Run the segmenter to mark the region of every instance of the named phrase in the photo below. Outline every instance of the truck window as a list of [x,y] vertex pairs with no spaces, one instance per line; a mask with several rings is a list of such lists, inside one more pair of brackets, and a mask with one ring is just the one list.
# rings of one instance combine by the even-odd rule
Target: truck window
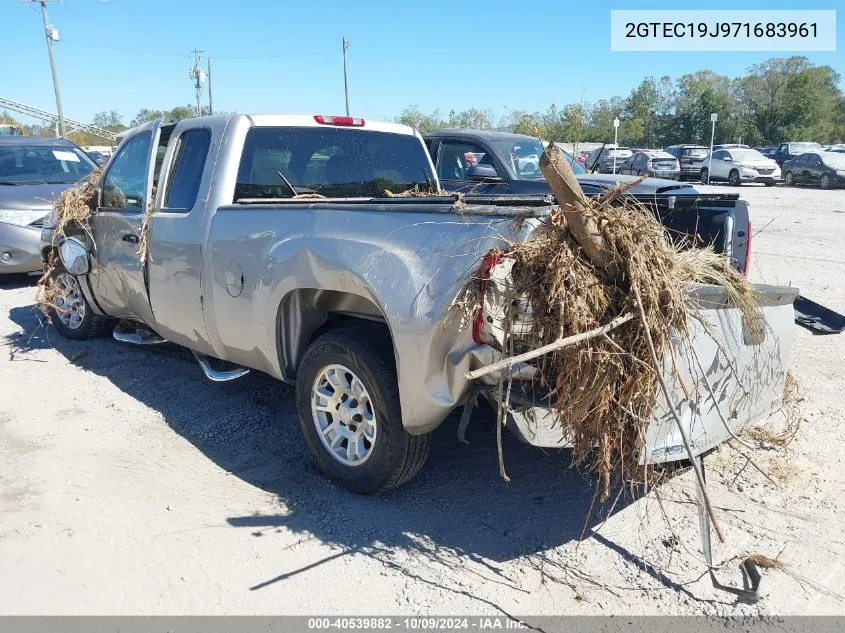
[[474,165],[487,165],[495,167],[492,157],[479,145],[463,141],[442,141],[440,147],[440,154],[438,162],[438,177],[445,180],[467,180],[467,170]]
[[135,207],[140,209],[143,201],[148,164],[148,157],[152,140],[152,132],[146,132],[133,138],[123,147],[115,158],[105,176],[103,183],[103,206],[107,208],[116,209]]
[[179,210],[186,212],[192,208],[196,201],[211,140],[210,130],[203,128],[196,128],[188,130],[179,136],[176,142],[175,157],[167,185],[167,190],[163,206],[170,211]]
[[426,188],[433,179],[426,150],[417,137],[407,135],[356,129],[320,126],[316,127],[255,127],[247,132],[233,201],[246,198],[284,198],[293,196],[279,172],[301,193],[318,193],[329,198],[348,197],[383,197],[386,189],[398,193],[415,187]]

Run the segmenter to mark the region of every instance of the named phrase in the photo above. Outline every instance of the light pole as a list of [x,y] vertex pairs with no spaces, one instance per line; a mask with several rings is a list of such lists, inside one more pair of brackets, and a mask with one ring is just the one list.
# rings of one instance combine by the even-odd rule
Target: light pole
[[618,130],[620,122],[619,117],[615,117],[613,122],[614,128],[614,141],[613,164],[613,173],[615,176],[616,170],[616,157],[617,153],[615,148],[618,148]]
[[41,5],[42,15],[46,38],[56,101],[58,121],[58,135],[63,138],[66,134],[66,130],[58,81],[53,49],[53,41],[59,41],[59,31],[49,24],[46,6],[46,0],[25,0],[28,4],[37,3]]
[[342,41],[343,62],[344,82],[345,104],[346,111],[346,115],[349,116],[348,84],[347,79],[347,52],[349,45],[349,41],[344,38],[343,36]]
[[709,184],[712,166],[712,157],[714,141],[715,130],[715,126],[717,119],[717,113],[711,113],[710,117],[711,123],[711,133],[710,150],[708,162],[707,184]]

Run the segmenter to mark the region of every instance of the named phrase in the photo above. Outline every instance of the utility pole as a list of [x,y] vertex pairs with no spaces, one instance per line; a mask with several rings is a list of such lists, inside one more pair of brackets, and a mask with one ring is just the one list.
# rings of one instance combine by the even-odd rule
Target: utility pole
[[349,41],[345,39],[345,35],[342,39],[343,65],[344,77],[344,84],[345,100],[346,114],[348,117],[350,113],[349,108],[348,92],[347,71],[347,50],[349,46]]
[[195,59],[195,63],[189,74],[190,78],[195,81],[196,105],[196,116],[202,116],[201,106],[202,84],[205,79],[205,73],[200,67],[200,55],[203,51],[194,48],[193,52]]
[[46,6],[46,2],[56,0],[22,0],[28,4],[38,3],[41,7],[43,22],[47,44],[49,58],[56,101],[58,120],[58,135],[63,138],[66,134],[66,131],[58,81],[53,49],[53,41],[59,41],[59,31],[49,24],[48,16]]
[[711,121],[711,130],[710,151],[709,155],[708,162],[707,185],[710,181],[710,177],[712,169],[712,158],[714,141],[715,131],[715,125],[717,121],[718,117],[717,113],[711,113],[710,119]]
[[212,96],[212,90],[211,67],[211,59],[212,58],[208,57],[207,62],[207,68],[208,93],[209,111],[209,115],[213,115]]

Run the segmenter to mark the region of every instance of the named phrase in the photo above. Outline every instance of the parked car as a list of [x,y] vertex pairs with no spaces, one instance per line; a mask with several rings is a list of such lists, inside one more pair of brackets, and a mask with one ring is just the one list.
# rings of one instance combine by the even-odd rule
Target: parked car
[[790,186],[803,184],[818,185],[823,189],[828,189],[845,186],[845,153],[833,152],[813,152],[803,154],[796,158],[785,162],[783,167],[784,179],[785,184]]
[[773,157],[772,157],[781,168],[785,162],[799,157],[801,154],[814,152],[818,153],[824,151],[819,143],[807,142],[786,142],[780,144]]
[[683,144],[666,147],[664,151],[674,156],[679,162],[681,170],[681,179],[690,178],[699,180],[704,161],[709,156],[709,148],[701,145]]
[[88,156],[98,165],[96,166],[103,167],[107,163],[108,159],[104,154],[98,151],[87,151]]
[[638,176],[645,175],[673,180],[680,180],[680,165],[678,160],[672,155],[666,152],[658,151],[641,151],[636,153],[624,162],[617,173]]
[[96,164],[79,147],[68,141],[58,138],[23,136],[1,136],[0,141],[0,274],[37,272],[42,269],[41,250],[39,240],[43,219],[50,213],[53,201],[72,184],[91,173]]
[[614,173],[614,165],[617,173],[620,165],[626,160],[634,154],[633,149],[626,147],[618,147],[611,145],[602,148],[598,148],[592,151],[588,157],[585,164],[587,168],[597,173],[602,173],[609,174]]
[[[167,126],[157,120],[129,131],[98,183],[100,205],[91,219],[91,234],[81,231],[55,242],[50,225],[43,230],[45,255],[60,254],[62,290],[52,322],[63,337],[84,339],[108,332],[124,343],[170,342],[192,349],[205,375],[214,380],[233,380],[254,369],[294,385],[301,432],[321,471],[356,492],[373,493],[399,486],[420,471],[430,449],[431,432],[468,399],[472,385],[465,372],[505,357],[500,319],[486,291],[472,325],[450,317],[450,308],[474,269],[506,287],[511,283],[507,265],[490,250],[533,238],[553,208],[545,196],[466,196],[459,209],[452,196],[389,196],[384,193],[439,187],[437,175],[420,136],[409,127],[348,117],[285,115],[227,115],[187,119]],[[724,411],[732,412],[727,422],[714,406],[699,407],[694,416],[683,416],[692,448],[700,455],[778,407],[791,350],[794,289],[759,287],[767,328],[764,340],[744,339],[740,311],[728,303],[721,287],[690,288],[708,326],[688,332]],[[683,185],[665,213],[711,227],[710,243],[748,261],[747,206],[736,198],[719,196],[716,211],[701,214],[710,199]],[[559,446],[560,439],[539,401],[508,407],[508,426],[520,440],[539,446]],[[656,464],[687,458],[673,421],[662,415],[647,428],[643,459]],[[690,407],[689,397],[675,385],[660,411]],[[525,363],[507,374],[530,390],[536,369]],[[442,144],[434,138],[437,157],[462,158],[468,150]],[[142,225],[146,225],[147,258],[138,254]],[[511,162],[511,146],[496,149],[496,160]],[[667,383],[677,385],[675,366],[667,362]],[[497,384],[503,376],[494,372],[481,383]]]
[[773,160],[767,158],[757,151],[750,149],[724,149],[714,151],[712,157],[707,160],[702,170],[701,182],[709,182],[726,181],[732,186],[739,186],[744,182],[762,183],[768,186],[774,186],[781,177],[781,170]]
[[762,147],[754,148],[767,158],[774,159],[774,155],[777,150],[777,146],[766,146]]

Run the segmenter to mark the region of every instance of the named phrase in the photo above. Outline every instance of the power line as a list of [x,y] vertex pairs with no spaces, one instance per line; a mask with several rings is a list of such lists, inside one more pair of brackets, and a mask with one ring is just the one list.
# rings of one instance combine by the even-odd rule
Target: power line
[[279,55],[267,55],[245,56],[222,56],[214,55],[215,60],[223,59],[226,60],[244,60],[267,59],[282,59],[302,57],[313,56],[323,56],[334,55],[341,51],[341,49],[336,49],[318,52],[295,53]]
[[97,48],[144,54],[176,57],[185,58],[190,58],[190,53],[176,53],[159,51],[145,50],[107,45],[73,40],[63,39],[63,43],[76,44],[93,48]]
[[[88,47],[112,50],[142,54],[188,58],[192,58],[192,53],[180,53],[165,51],[139,49],[66,39],[62,39],[64,43],[74,44]],[[266,55],[248,55],[224,56],[212,55],[215,60],[249,60],[272,59],[285,59],[312,56],[326,56],[338,53],[340,49],[310,52]]]

